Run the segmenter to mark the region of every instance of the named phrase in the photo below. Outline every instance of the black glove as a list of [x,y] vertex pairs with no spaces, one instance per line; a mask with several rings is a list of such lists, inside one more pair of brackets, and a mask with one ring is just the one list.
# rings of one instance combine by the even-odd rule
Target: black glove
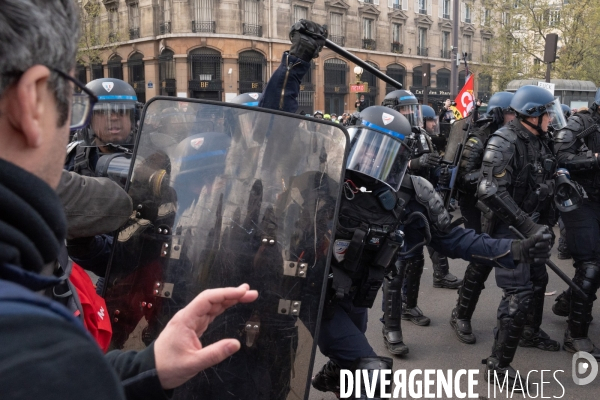
[[513,240],[511,247],[514,261],[527,263],[544,264],[550,257],[550,253],[552,246],[552,236],[547,226],[543,226],[528,238],[523,240]]
[[318,57],[320,51],[325,44],[325,40],[328,35],[327,27],[320,25],[308,20],[301,19],[292,26],[289,35],[292,45],[290,49],[290,54],[309,62],[314,58]]
[[548,229],[548,227],[544,225],[536,224],[531,218],[527,217],[526,218],[523,223],[522,222],[519,226],[515,226],[515,228],[525,236],[528,238],[535,234],[541,229]]
[[451,171],[447,168],[443,168],[440,172],[440,174],[438,180],[438,186],[439,186],[443,188],[449,188],[452,175]]
[[426,153],[417,158],[410,161],[410,168],[413,170],[418,170],[424,168],[432,168],[436,167],[440,164],[441,158],[439,155],[432,153]]

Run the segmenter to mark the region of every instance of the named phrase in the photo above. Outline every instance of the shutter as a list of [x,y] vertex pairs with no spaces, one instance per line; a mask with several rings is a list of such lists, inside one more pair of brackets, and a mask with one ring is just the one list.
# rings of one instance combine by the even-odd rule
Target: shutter
[[460,4],[461,18],[461,22],[465,22],[466,14],[465,6],[464,2],[461,2]]
[[388,6],[389,8],[393,8],[393,0],[388,0]]
[[443,18],[443,0],[438,0],[438,16],[440,19]]
[[415,5],[414,9],[415,13],[417,13],[418,15],[419,11],[419,0],[415,0],[414,5]]
[[450,20],[453,20],[454,16],[453,15],[453,5],[454,1],[450,1],[449,4],[449,14]]
[[374,4],[377,5],[379,5],[380,4],[380,0],[374,0]]
[[433,15],[432,9],[433,10],[432,0],[428,0],[427,3],[427,14],[431,16],[432,15]]
[[402,10],[407,11],[408,9],[408,0],[402,0]]

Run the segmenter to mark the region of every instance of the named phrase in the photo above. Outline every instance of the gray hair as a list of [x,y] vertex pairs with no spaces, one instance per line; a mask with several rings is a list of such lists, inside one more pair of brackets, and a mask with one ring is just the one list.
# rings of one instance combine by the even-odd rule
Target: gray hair
[[[0,0],[0,97],[2,97],[6,88],[20,77],[22,73],[35,65],[44,65],[68,73],[74,68],[79,38],[79,17],[77,8],[74,0]],[[60,126],[64,125],[68,116],[69,104],[71,93],[71,85],[53,71],[49,81],[50,88],[54,91],[60,116],[59,121]]]

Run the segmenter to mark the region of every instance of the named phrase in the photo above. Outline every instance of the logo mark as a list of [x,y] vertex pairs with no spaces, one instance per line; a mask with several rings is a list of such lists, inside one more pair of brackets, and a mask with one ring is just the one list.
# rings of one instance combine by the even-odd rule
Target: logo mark
[[105,319],[104,318],[105,312],[102,306],[99,311],[97,313],[101,320]]
[[[572,362],[572,377],[575,384],[581,386],[586,385],[592,382],[596,377],[598,373],[598,364],[595,358],[590,354],[586,352],[580,351],[573,355]],[[587,377],[578,377],[585,374],[589,369],[591,371]],[[581,360],[586,360],[579,363],[577,363]]]
[[110,93],[114,86],[114,82],[102,82],[102,86],[108,93],[109,91]]
[[253,98],[255,100],[257,100],[259,96],[259,94],[257,93],[249,93],[249,96]]
[[391,115],[386,113],[383,113],[382,116],[382,118],[384,125],[388,125],[389,124],[394,120],[394,116]]
[[204,139],[205,138],[195,138],[197,139],[192,139],[190,143],[192,147],[196,150],[197,150],[203,145]]

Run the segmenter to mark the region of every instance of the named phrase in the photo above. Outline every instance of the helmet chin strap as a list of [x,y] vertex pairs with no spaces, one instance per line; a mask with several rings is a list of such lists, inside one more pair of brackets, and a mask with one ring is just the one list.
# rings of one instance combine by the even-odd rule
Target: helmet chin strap
[[541,126],[543,117],[542,119],[543,114],[537,117],[538,121],[537,125],[535,125],[526,120],[525,118],[521,119],[521,122],[526,125],[534,129],[542,136],[546,135],[548,133],[544,131],[543,131]]

